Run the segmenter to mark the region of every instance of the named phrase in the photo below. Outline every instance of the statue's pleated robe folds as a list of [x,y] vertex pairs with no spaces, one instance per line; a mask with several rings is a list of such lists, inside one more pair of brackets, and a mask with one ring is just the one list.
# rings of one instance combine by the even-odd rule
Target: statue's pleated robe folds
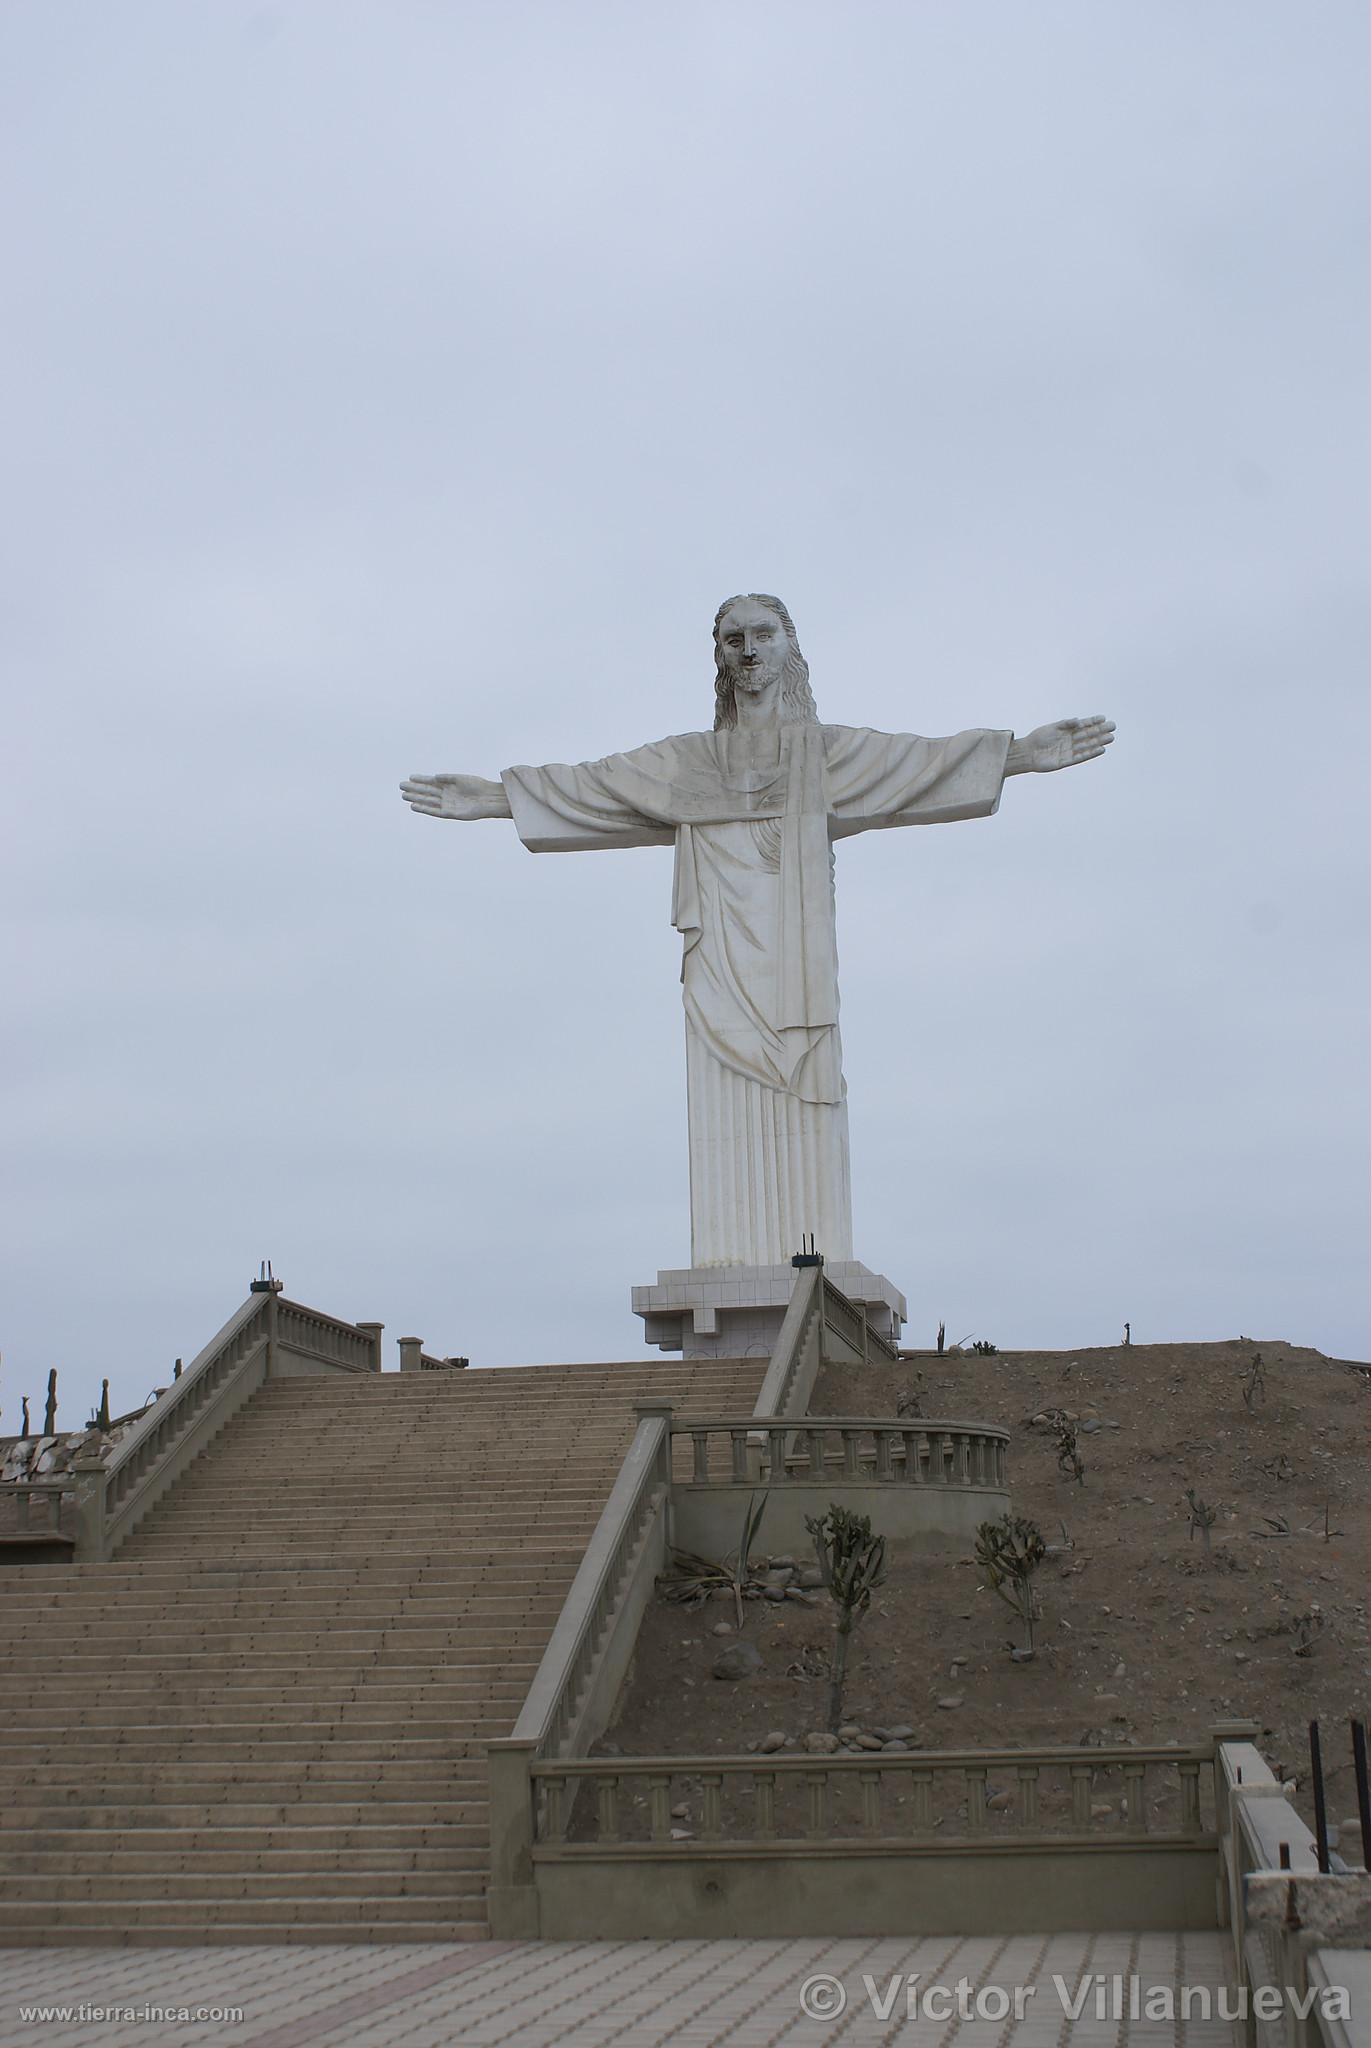
[[690,733],[584,764],[511,767],[501,777],[520,838],[535,853],[676,844],[673,922],[683,936],[693,1266],[771,1265],[789,1260],[809,1233],[831,1261],[853,1258],[846,1092],[841,1070],[832,841],[863,830],[989,816],[998,807],[1011,733],[978,729],[938,740],[816,723],[790,723],[762,729]]

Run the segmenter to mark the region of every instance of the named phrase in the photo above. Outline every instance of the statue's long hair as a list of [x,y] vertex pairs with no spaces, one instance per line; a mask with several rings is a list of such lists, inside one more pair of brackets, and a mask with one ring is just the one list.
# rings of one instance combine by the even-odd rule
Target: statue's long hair
[[809,667],[801,652],[792,620],[784,604],[775,596],[759,593],[747,593],[733,596],[721,604],[715,616],[713,632],[716,669],[715,689],[716,693],[715,730],[734,729],[738,723],[734,686],[727,670],[720,640],[720,623],[730,607],[740,601],[751,601],[771,611],[781,623],[786,637],[788,650],[782,673],[782,697],[780,717],[782,722],[817,722],[817,711],[809,682]]

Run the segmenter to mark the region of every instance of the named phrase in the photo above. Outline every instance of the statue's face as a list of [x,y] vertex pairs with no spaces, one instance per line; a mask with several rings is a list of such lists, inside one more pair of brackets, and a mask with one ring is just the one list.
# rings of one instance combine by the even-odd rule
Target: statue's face
[[757,693],[782,676],[788,651],[788,643],[782,622],[770,609],[751,600],[743,600],[731,606],[718,624],[719,646],[726,671],[735,688],[747,694]]

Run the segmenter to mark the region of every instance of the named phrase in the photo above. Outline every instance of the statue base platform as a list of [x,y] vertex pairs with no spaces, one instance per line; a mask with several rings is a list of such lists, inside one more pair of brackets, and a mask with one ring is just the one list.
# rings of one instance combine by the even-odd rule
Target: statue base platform
[[[631,1296],[633,1312],[643,1318],[645,1343],[689,1357],[771,1356],[789,1303],[797,1269],[787,1262],[769,1266],[710,1267],[660,1270],[655,1285],[634,1286]],[[825,1262],[826,1276],[844,1296],[865,1306],[871,1329],[891,1344],[898,1344],[907,1315],[906,1298],[889,1280],[855,1261]]]

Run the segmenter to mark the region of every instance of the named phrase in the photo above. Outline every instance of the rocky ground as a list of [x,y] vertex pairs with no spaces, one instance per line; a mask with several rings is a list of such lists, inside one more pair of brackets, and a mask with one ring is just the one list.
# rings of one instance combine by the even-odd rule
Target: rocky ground
[[[892,1546],[888,1578],[854,1637],[844,1715],[845,1748],[889,1742],[938,1749],[1053,1743],[1196,1741],[1220,1718],[1252,1717],[1272,1768],[1300,1782],[1297,1803],[1308,1819],[1308,1720],[1321,1720],[1331,1818],[1355,1810],[1347,1718],[1371,1716],[1371,1633],[1367,1617],[1371,1527],[1364,1477],[1371,1438],[1371,1368],[1272,1340],[1239,1338],[1225,1343],[911,1358],[896,1368],[827,1368],[811,1403],[815,1414],[895,1414],[899,1398],[918,1392],[923,1414],[1009,1424],[1011,1500],[1054,1548],[1036,1578],[1041,1615],[1033,1660],[1012,1660],[1023,1629],[968,1556]],[[831,1611],[827,1598],[748,1601],[741,1638],[762,1660],[746,1678],[713,1677],[721,1652],[737,1641],[731,1600],[689,1609],[658,1600],[649,1610],[609,1745],[629,1754],[738,1754],[768,1746],[794,1752],[825,1732]],[[1050,1408],[1064,1409],[1076,1430],[1083,1478],[1060,1469],[1051,1429],[1032,1420]],[[1186,1489],[1215,1511],[1209,1546],[1192,1529]],[[811,1559],[794,1558],[796,1585]]]

